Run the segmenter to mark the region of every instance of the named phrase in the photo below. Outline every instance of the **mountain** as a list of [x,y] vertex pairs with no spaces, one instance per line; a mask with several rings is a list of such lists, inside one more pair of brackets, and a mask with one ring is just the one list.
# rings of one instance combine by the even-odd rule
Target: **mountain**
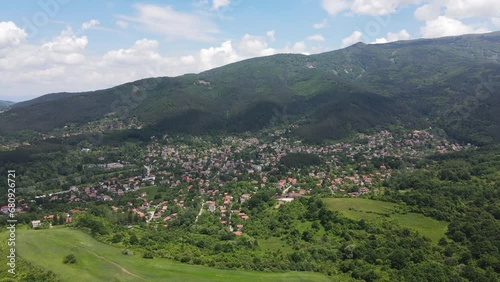
[[439,126],[454,137],[463,141],[484,144],[500,141],[500,119],[497,113],[500,108],[500,32],[486,34],[457,36],[433,39],[423,39],[371,45],[359,43],[344,49],[313,55],[282,54],[245,60],[197,74],[145,79],[102,90],[89,92],[51,94],[18,104],[0,115],[0,134],[26,129],[46,132],[70,123],[84,123],[101,118],[112,112],[117,113],[125,120],[135,117],[153,131],[199,133],[218,131],[240,132],[258,130],[273,124],[292,122],[299,125],[293,133],[311,141],[343,137],[350,133],[392,123],[400,123],[410,126]]
[[15,103],[16,102],[4,101],[0,100],[0,110],[7,108],[10,106],[14,105]]

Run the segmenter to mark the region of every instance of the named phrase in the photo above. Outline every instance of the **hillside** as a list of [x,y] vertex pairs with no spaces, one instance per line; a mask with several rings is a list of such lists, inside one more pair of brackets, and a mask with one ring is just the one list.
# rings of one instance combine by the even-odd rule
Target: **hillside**
[[[23,230],[19,232],[19,255],[26,260],[40,267],[52,270],[64,281],[163,281],[167,280],[184,281],[249,281],[262,280],[285,281],[333,281],[328,277],[320,274],[309,272],[266,273],[237,270],[222,270],[199,266],[179,263],[165,259],[147,260],[138,255],[128,256],[122,254],[122,249],[101,243],[80,231],[68,229],[56,229],[52,230],[31,231]],[[69,253],[75,254],[78,259],[77,265],[68,265],[62,264],[62,258]],[[336,281],[352,281],[348,277],[340,275],[336,277]]]
[[414,127],[431,125],[443,128],[452,136],[465,142],[484,144],[500,141],[500,120],[496,113],[500,106],[500,94],[494,83],[500,76],[500,32],[486,34],[415,40],[373,45],[359,43],[344,49],[310,56],[286,54],[250,59],[204,72],[171,78],[153,78],[132,82],[109,89],[90,92],[50,94],[18,105],[0,115],[0,134],[26,129],[44,132],[72,123],[84,123],[101,118],[111,112],[118,113],[125,121],[136,116],[150,131],[200,133],[218,131],[239,132],[257,130],[279,123],[288,122],[299,124],[293,134],[312,141],[319,141],[325,138],[341,138],[350,133],[392,123],[400,123]]
[[0,100],[0,110],[3,109],[4,109],[15,104],[14,102],[6,101],[4,101]]

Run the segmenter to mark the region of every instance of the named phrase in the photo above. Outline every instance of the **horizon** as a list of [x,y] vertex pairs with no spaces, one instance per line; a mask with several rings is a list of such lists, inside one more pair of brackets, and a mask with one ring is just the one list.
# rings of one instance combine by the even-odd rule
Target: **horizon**
[[161,1],[120,2],[113,0],[97,3],[81,3],[68,0],[54,0],[48,2],[24,3],[20,4],[4,3],[5,8],[0,13],[0,81],[3,91],[0,95],[0,100],[18,102],[30,100],[47,94],[65,92],[82,92],[108,88],[140,79],[154,77],[174,77],[186,74],[201,72],[247,59],[278,54],[315,54],[338,50],[360,42],[367,44],[389,43],[397,41],[496,32],[500,26],[500,4],[495,1],[471,2],[446,5],[437,0],[417,1],[407,1],[397,0],[385,3],[366,3],[362,0],[349,1],[337,0],[305,0],[292,3],[280,0],[274,2],[233,0]]

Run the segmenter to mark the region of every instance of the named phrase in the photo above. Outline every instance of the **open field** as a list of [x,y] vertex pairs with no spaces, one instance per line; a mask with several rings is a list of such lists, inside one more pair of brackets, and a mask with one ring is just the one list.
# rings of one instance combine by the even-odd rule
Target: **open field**
[[439,221],[421,214],[413,213],[400,214],[395,212],[398,205],[392,203],[372,200],[359,198],[330,198],[328,199],[324,199],[325,203],[332,209],[343,213],[346,217],[357,220],[365,219],[366,220],[371,220],[383,217],[389,218],[394,220],[402,226],[416,230],[425,236],[429,237],[436,244],[441,237],[445,237],[445,233],[447,229],[448,223],[444,221]]
[[[19,230],[17,236],[17,249],[19,256],[36,265],[54,272],[65,281],[181,281],[185,282],[192,281],[332,281],[346,281],[342,278],[329,277],[316,273],[300,272],[268,273],[234,270],[222,270],[179,263],[157,258],[150,260],[141,258],[139,255],[127,256],[121,254],[121,249],[97,241],[81,231],[65,228],[55,228],[47,230]],[[64,257],[69,254],[74,254],[77,259],[77,263],[73,265],[67,265],[62,263]]]

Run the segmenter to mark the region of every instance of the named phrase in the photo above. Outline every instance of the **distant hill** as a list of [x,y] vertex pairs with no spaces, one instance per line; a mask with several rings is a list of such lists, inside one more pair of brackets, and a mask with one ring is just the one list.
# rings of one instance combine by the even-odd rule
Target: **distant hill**
[[283,54],[246,60],[204,72],[176,77],[151,78],[125,84],[108,89],[90,92],[49,94],[14,106],[11,110],[0,114],[0,135],[13,130],[27,129],[46,131],[63,126],[68,123],[83,123],[100,118],[111,112],[119,112],[126,118],[135,117],[147,125],[147,129],[156,131],[194,133],[255,131],[274,124],[293,122],[299,125],[293,133],[311,141],[343,137],[350,133],[392,123],[400,123],[412,126],[439,126],[457,139],[480,144],[500,141],[500,119],[497,113],[500,109],[500,32],[486,34],[415,40],[369,45],[359,43],[344,49],[309,56],[293,54]]
[[15,104],[15,102],[5,101],[0,100],[0,110],[3,109],[4,109]]

